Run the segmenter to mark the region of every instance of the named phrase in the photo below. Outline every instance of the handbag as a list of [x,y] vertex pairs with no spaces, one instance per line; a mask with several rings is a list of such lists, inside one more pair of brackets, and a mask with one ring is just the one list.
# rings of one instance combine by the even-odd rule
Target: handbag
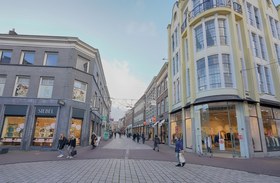
[[179,162],[181,163],[185,163],[185,159],[182,153],[179,153]]
[[71,151],[71,156],[73,156],[77,154],[77,149],[76,151],[75,149]]

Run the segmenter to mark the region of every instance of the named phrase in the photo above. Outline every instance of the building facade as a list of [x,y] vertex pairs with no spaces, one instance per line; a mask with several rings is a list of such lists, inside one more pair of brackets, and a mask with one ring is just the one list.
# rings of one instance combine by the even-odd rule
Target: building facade
[[32,149],[56,149],[59,137],[61,133],[67,136],[74,134],[77,140],[78,145],[85,146],[89,144],[90,140],[90,134],[94,131],[101,136],[102,126],[102,116],[109,118],[111,103],[103,70],[100,57],[98,50],[94,48],[74,37],[43,36],[31,35],[17,35],[13,30],[8,34],[0,34],[0,136],[1,138],[0,145],[27,150]]
[[134,105],[134,110],[132,128],[132,133],[143,133],[145,129],[144,127],[145,115],[145,100],[146,98],[145,93]]
[[125,120],[126,134],[130,134],[128,133],[132,134],[132,127],[134,116],[133,117],[134,113],[134,108],[130,109],[125,113]]
[[172,144],[176,135],[183,136],[185,149],[199,153],[212,151],[214,155],[218,155],[233,157],[251,157],[280,155],[280,81],[280,71],[279,67],[280,61],[280,34],[279,13],[271,0],[210,0],[206,1],[200,0],[179,0],[174,4],[171,23],[168,27],[169,55],[169,89],[170,135]]
[[158,74],[155,83],[156,81],[156,113],[157,125],[156,123],[157,135],[159,136],[161,143],[168,144],[169,144],[169,140],[168,136],[169,132],[169,123],[168,104],[168,63],[166,62],[162,67]]
[[158,124],[156,116],[156,76],[154,76],[148,87],[145,92],[145,97],[146,95],[145,102],[145,121],[144,125],[145,131],[145,136],[149,138],[147,139],[153,139],[155,134],[158,134],[157,129]]

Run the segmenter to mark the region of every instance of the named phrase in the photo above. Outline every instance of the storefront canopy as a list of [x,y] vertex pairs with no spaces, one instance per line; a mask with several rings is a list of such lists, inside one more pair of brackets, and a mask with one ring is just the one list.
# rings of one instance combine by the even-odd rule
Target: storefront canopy
[[162,126],[165,121],[165,119],[163,119],[159,124],[159,126]]

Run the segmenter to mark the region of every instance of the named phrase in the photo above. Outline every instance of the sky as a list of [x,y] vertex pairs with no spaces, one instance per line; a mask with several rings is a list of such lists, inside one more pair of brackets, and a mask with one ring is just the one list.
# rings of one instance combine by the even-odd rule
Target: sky
[[[168,57],[167,48],[167,26],[171,21],[172,9],[176,0],[75,0],[51,0],[38,2],[38,0],[18,0],[12,1],[17,4],[11,7],[11,2],[2,0],[1,4],[0,19],[1,24],[0,29],[0,33],[6,33],[14,28],[18,34],[33,35],[41,35],[64,36],[77,37],[84,42],[99,50],[108,88],[112,102],[112,107],[111,118],[117,120],[124,116],[124,112],[132,106],[144,93],[153,77],[157,75],[165,61],[162,59]],[[274,0],[275,5],[280,4],[280,0]]]
[[2,0],[1,3],[0,20],[1,24],[0,29],[0,33],[5,34],[14,28],[18,34],[31,35],[41,35],[64,36],[77,37],[84,42],[99,50],[109,92],[112,99],[112,107],[111,118],[117,120],[124,116],[124,112],[132,106],[144,93],[153,77],[157,75],[164,62],[163,58],[167,58],[167,26],[171,20],[172,8],[176,0],[74,0],[51,0],[38,2],[38,0],[18,0],[12,1],[17,4],[11,7],[11,2]]

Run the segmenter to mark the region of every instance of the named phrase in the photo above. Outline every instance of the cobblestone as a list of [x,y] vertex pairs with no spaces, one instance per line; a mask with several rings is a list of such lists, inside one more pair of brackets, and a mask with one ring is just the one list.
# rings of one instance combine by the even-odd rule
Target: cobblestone
[[186,164],[185,167],[176,167],[174,162],[148,160],[104,159],[93,159],[91,160],[80,160],[58,161],[51,161],[27,163],[0,165],[0,182],[57,182],[97,182],[95,183],[110,182],[118,183],[125,182],[135,182],[139,183],[154,182],[196,182],[200,183],[219,182],[236,182],[273,183],[280,183],[280,177],[269,176],[265,175],[249,173],[241,171],[206,166],[200,165]]

